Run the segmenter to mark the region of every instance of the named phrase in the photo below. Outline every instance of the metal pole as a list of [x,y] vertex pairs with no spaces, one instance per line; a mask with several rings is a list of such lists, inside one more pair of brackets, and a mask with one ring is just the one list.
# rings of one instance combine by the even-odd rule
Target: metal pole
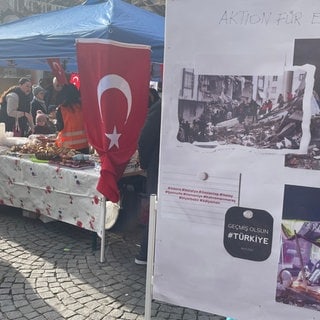
[[101,242],[100,257],[100,261],[101,263],[105,262],[105,230],[106,212],[106,199],[104,196],[102,199],[102,225]]
[[148,253],[147,262],[146,281],[145,304],[145,320],[150,320],[151,318],[152,292],[153,280],[154,263],[155,243],[156,221],[156,215],[157,207],[156,209],[157,198],[155,194],[151,194],[150,197],[149,218],[148,233]]

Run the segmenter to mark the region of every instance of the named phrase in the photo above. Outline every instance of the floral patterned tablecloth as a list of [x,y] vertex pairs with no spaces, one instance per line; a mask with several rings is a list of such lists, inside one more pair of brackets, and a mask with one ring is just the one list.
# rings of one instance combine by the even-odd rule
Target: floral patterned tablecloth
[[37,163],[25,158],[21,158],[5,155],[0,155],[0,204],[17,207],[44,215],[56,220],[59,220],[95,232],[101,237],[102,233],[103,215],[102,201],[103,197],[96,189],[99,176],[99,172],[93,168],[83,170],[60,167],[46,163]]

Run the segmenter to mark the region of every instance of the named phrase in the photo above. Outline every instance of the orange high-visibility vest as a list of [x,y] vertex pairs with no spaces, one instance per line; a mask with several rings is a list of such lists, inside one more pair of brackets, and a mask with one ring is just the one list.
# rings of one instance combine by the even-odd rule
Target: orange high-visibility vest
[[89,147],[86,133],[84,127],[83,115],[81,107],[79,104],[75,104],[72,108],[61,105],[60,108],[64,124],[64,128],[59,132],[56,140],[56,144],[60,147],[64,147],[77,150]]

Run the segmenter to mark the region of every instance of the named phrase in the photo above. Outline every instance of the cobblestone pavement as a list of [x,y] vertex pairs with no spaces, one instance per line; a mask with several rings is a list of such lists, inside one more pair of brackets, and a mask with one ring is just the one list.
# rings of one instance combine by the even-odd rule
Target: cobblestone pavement
[[[92,250],[92,243],[93,236],[91,232],[60,222],[43,223],[42,221],[23,217],[20,211],[16,209],[0,206],[0,320],[10,319],[17,320],[27,319],[36,320],[55,320],[66,319],[70,320],[95,319],[111,320],[115,319],[140,320],[144,319],[145,271],[145,266],[134,265],[134,257],[138,250],[137,245],[140,233],[106,232],[106,263],[100,263],[100,250]],[[152,302],[152,309],[153,319],[206,320],[222,320],[226,318],[189,309],[157,302]]]

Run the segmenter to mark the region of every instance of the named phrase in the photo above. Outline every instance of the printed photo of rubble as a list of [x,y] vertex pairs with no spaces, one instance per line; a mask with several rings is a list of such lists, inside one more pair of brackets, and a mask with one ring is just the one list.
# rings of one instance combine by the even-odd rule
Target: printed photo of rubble
[[278,273],[275,298],[277,302],[299,307],[320,311],[320,233],[319,210],[319,203],[320,189],[317,188],[293,185],[285,185],[281,229],[281,248],[278,265]]
[[293,168],[303,169],[320,170],[320,97],[320,39],[295,39],[294,50],[293,65],[313,64],[315,68],[313,94],[311,102],[312,106],[312,113],[310,123],[310,132],[311,136],[308,149],[305,154],[287,154],[285,158],[285,166]]
[[311,117],[311,122],[310,126],[311,138],[307,153],[303,154],[285,154],[285,165],[286,167],[302,169],[320,170],[320,113]]
[[199,147],[214,148],[218,146],[235,145],[259,149],[280,150],[298,150],[302,139],[303,101],[306,83],[306,70],[302,68],[287,71],[280,75],[245,76],[241,75],[196,75],[192,69],[182,69],[182,77],[178,108],[179,128],[177,135],[178,141],[192,144]]

